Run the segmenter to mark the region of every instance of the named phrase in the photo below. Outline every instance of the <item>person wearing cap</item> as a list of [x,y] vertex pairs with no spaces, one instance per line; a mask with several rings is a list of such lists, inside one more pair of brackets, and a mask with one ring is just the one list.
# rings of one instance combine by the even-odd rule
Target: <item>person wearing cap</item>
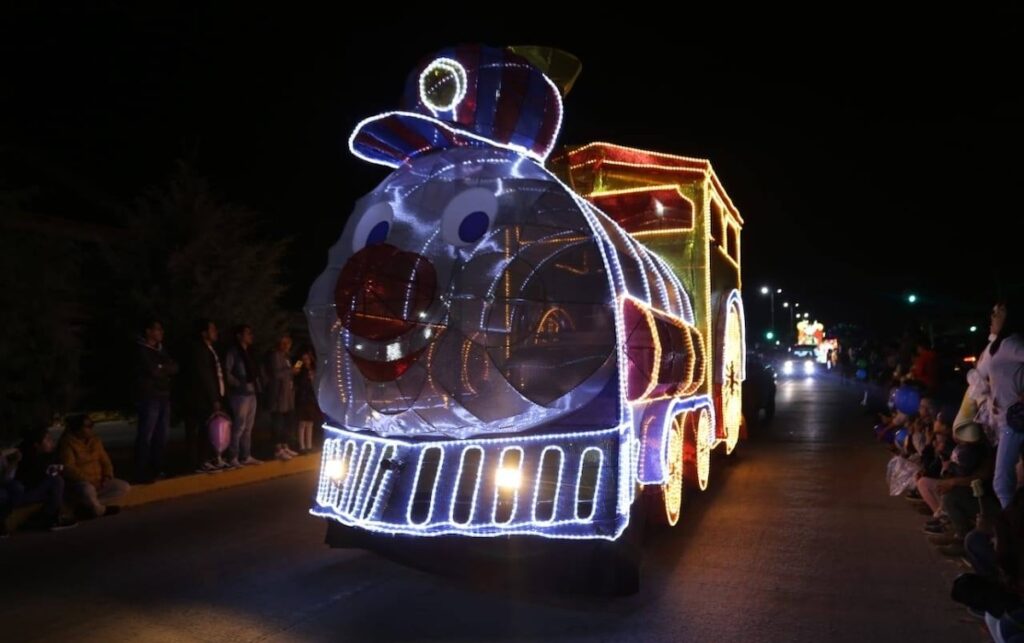
[[[933,535],[930,542],[939,546],[942,553],[948,556],[960,556],[964,554],[963,539],[972,528],[979,513],[979,504],[987,513],[998,511],[999,505],[991,490],[992,476],[995,464],[993,451],[983,438],[983,429],[978,423],[970,422],[954,427],[953,435],[957,445],[948,463],[944,467],[943,478],[934,486],[941,497],[941,506],[949,521],[949,532]],[[981,480],[983,492],[982,496],[976,498],[971,486],[975,480]],[[927,533],[934,533],[934,529],[925,528]]]

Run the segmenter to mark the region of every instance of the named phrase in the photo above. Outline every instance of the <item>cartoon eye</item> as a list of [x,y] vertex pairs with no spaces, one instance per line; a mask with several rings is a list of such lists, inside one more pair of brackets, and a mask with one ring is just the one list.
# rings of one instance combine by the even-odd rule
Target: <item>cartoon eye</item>
[[387,240],[393,223],[394,213],[389,203],[384,202],[373,205],[364,213],[356,226],[353,238],[353,251],[358,251],[367,246],[382,243]]
[[491,190],[484,188],[471,188],[456,195],[447,205],[442,216],[442,236],[447,243],[457,246],[463,246],[474,243],[484,237],[492,223],[498,208],[497,196]]

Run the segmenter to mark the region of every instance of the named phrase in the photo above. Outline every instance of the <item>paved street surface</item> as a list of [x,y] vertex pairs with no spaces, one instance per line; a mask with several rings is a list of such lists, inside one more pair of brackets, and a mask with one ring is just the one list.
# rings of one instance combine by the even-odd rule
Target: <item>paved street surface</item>
[[[324,524],[306,513],[315,478],[305,475],[136,508],[59,533],[17,533],[0,544],[0,641],[437,641],[544,640],[755,642],[765,641],[950,642],[987,640],[979,623],[949,599],[950,584],[960,569],[929,547],[921,530],[923,519],[903,499],[887,497],[884,481],[886,452],[869,437],[870,420],[857,404],[858,393],[833,382],[810,380],[780,383],[777,420],[740,446],[733,458],[713,461],[711,489],[701,495],[689,491],[680,528],[647,534],[641,591],[627,598],[559,594],[514,582],[515,572],[492,580],[465,579],[475,563],[459,559],[457,574],[427,573],[362,550],[330,550],[322,544]],[[432,557],[434,567],[448,565],[445,553]]]

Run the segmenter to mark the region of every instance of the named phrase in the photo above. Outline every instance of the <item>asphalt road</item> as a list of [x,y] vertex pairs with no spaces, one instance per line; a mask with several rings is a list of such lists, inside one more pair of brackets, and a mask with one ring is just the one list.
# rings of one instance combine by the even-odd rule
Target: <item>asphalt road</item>
[[615,598],[579,591],[553,590],[517,579],[517,562],[506,565],[510,573],[492,576],[463,552],[440,549],[422,561],[435,570],[429,573],[365,550],[330,550],[323,545],[324,523],[306,514],[315,481],[310,474],[131,509],[60,533],[19,532],[0,544],[0,641],[487,641],[494,640],[707,641],[928,641],[987,641],[982,626],[948,598],[950,585],[960,568],[931,549],[921,531],[923,520],[902,498],[888,498],[884,482],[885,450],[870,440],[869,421],[857,404],[858,392],[824,380],[780,383],[776,421],[739,446],[733,457],[713,460],[709,491],[687,494],[680,527],[645,534],[642,586],[636,595]]

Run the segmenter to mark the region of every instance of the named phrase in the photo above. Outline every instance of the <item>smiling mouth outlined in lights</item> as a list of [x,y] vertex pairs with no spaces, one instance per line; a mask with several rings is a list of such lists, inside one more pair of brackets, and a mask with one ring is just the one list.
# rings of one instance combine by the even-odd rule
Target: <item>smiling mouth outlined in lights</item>
[[405,373],[413,363],[415,363],[426,350],[431,343],[424,346],[396,359],[387,361],[381,361],[359,356],[350,349],[345,349],[348,355],[360,372],[367,380],[375,382],[388,382],[395,381]]

